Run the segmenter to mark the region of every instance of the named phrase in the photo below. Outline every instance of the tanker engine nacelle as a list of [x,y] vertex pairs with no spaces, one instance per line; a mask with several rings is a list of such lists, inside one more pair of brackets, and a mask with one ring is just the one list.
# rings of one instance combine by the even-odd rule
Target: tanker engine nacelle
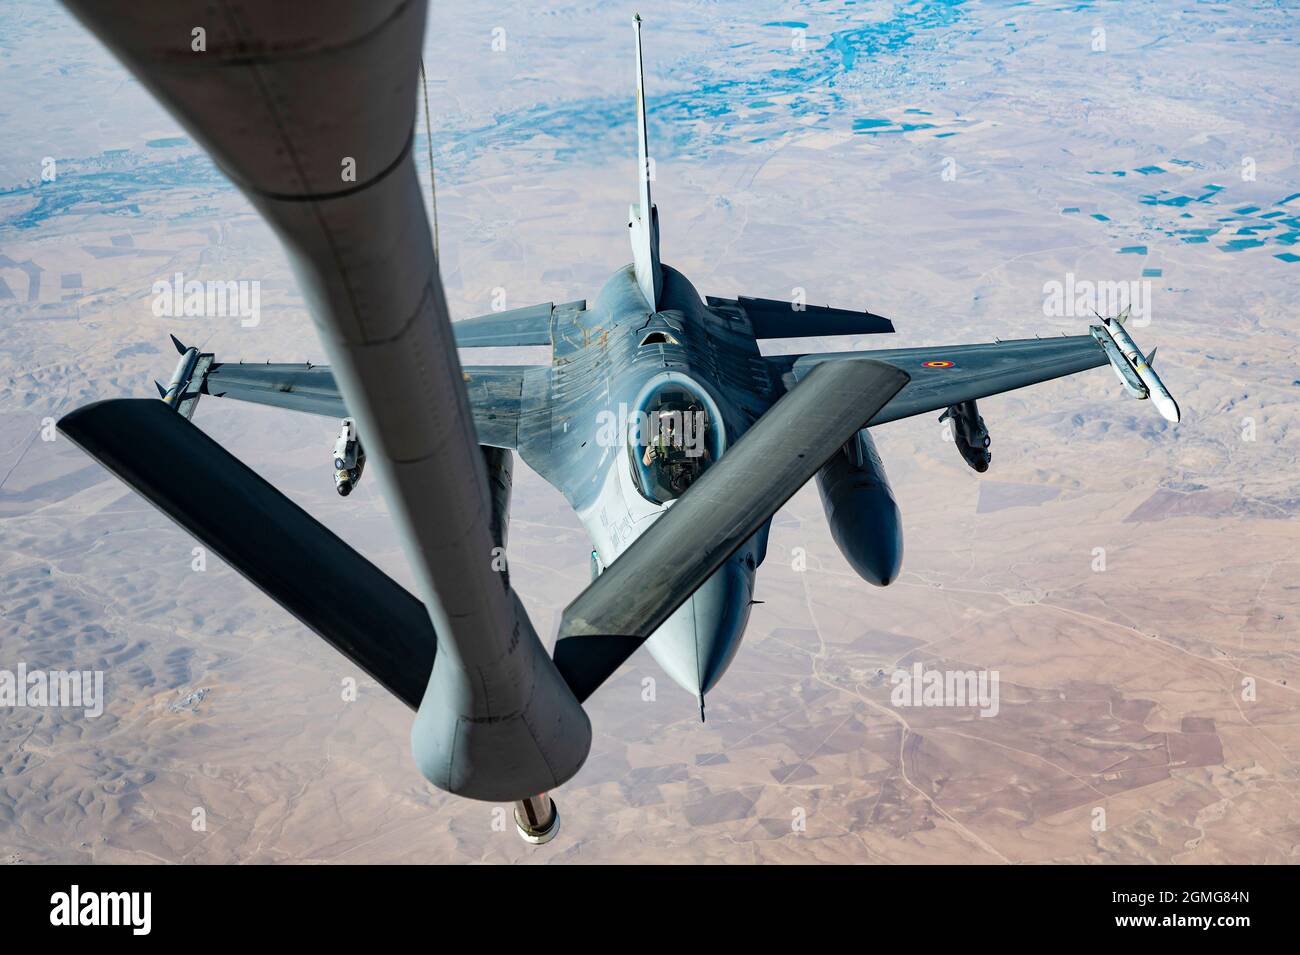
[[832,536],[840,551],[861,578],[878,586],[886,586],[896,578],[901,567],[903,548],[901,517],[878,453],[868,431],[864,429],[852,439],[818,472],[817,483]]
[[334,446],[333,457],[336,490],[340,496],[348,496],[359,481],[365,465],[366,456],[358,437],[355,422],[350,418],[345,418]]

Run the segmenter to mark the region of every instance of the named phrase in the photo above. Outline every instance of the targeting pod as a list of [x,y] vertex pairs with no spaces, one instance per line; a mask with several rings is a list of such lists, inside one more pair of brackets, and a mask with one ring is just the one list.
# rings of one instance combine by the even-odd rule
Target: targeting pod
[[341,496],[349,495],[358,482],[364,468],[366,458],[364,450],[360,443],[354,419],[345,418],[334,446],[333,457],[336,491]]
[[983,473],[988,470],[991,459],[990,445],[991,439],[983,418],[979,414],[976,401],[972,399],[949,407],[939,418],[939,422],[950,421],[953,439],[964,461],[976,472]]
[[1093,337],[1101,344],[1118,376],[1128,392],[1138,399],[1149,397],[1161,415],[1173,424],[1181,420],[1179,407],[1152,366],[1156,350],[1144,357],[1123,325],[1127,317],[1127,312],[1115,318],[1101,318],[1103,325],[1090,327]]

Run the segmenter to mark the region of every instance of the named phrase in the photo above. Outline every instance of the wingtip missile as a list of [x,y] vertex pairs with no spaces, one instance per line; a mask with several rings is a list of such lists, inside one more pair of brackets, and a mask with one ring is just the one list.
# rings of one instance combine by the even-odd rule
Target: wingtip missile
[[201,353],[197,347],[184,345],[174,334],[171,338],[180,355],[168,385],[164,386],[155,380],[162,401],[171,406],[188,419],[193,415],[207,370],[212,365],[213,355],[209,353]]
[[1153,396],[1153,403],[1162,416],[1171,423],[1178,424],[1181,418],[1180,408],[1174,399],[1166,393],[1165,395]]
[[1129,395],[1138,400],[1146,400],[1149,396],[1148,390],[1136,373],[1134,369],[1123,356],[1115,342],[1107,330],[1101,326],[1092,326],[1090,332],[1106,354],[1117,377]]
[[[1123,324],[1128,314],[1127,310],[1113,319],[1102,318],[1102,325],[1094,327],[1094,336],[1102,346],[1121,380],[1134,397],[1149,397],[1161,416],[1171,423],[1179,423],[1181,415],[1178,405],[1151,364],[1157,350],[1153,349],[1145,358]],[[1098,332],[1108,340],[1102,340]]]

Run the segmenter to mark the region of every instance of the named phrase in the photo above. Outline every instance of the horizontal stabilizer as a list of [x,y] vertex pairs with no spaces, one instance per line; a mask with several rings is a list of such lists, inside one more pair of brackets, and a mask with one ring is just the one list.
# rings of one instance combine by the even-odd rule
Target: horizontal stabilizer
[[909,381],[908,373],[883,363],[864,359],[824,365],[779,400],[564,611],[554,655],[556,666],[580,701],[586,699],[677,609]]
[[59,430],[406,704],[416,710],[426,690],[435,657],[436,637],[424,604],[192,424],[160,402],[149,399],[118,399],[98,402],[73,411],[59,421]]
[[896,330],[890,320],[875,314],[825,306],[803,305],[784,301],[744,297],[732,300],[709,296],[706,301],[710,307],[742,311],[750,322],[756,339],[770,339],[892,333]]
[[453,322],[452,329],[458,347],[493,347],[548,346],[552,344],[551,327],[553,313],[567,310],[578,311],[586,307],[586,302],[581,300],[559,305],[547,303],[503,311]]

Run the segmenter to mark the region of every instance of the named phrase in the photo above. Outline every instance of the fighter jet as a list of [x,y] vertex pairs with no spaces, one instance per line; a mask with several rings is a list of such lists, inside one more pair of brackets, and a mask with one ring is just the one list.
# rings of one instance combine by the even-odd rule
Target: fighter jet
[[[578,772],[590,748],[591,727],[582,703],[641,646],[703,707],[737,653],[749,618],[773,515],[802,485],[816,480],[834,541],[863,581],[884,587],[897,578],[902,562],[902,519],[869,429],[905,417],[941,412],[962,458],[978,472],[990,466],[990,438],[976,403],[981,398],[1110,364],[1128,392],[1177,422],[1178,407],[1119,319],[1106,319],[1082,335],[995,343],[763,356],[759,343],[779,339],[892,333],[890,320],[869,312],[750,297],[708,297],[661,258],[659,213],[651,194],[640,18],[635,19],[637,179],[626,222],[632,257],[590,300],[532,306],[449,322],[411,152],[425,4],[408,0],[255,4],[223,17],[205,0],[65,1],[77,16],[145,83],[254,203],[283,240],[332,364],[228,363],[172,337],[181,358],[160,398],[107,400],[73,411],[59,422],[64,433],[416,711],[411,744],[417,767],[434,786],[469,798],[514,802],[519,832],[530,843],[554,838],[560,815],[548,793]],[[389,504],[419,591],[409,593],[190,423],[203,395],[240,400],[342,420],[329,465],[339,494],[351,493],[369,460]],[[511,586],[505,555],[515,454],[567,499],[590,536],[592,582],[564,611],[553,653],[547,652]],[[458,348],[547,346],[551,360],[539,365],[461,365]],[[338,169],[350,158],[359,175],[340,183]]]

